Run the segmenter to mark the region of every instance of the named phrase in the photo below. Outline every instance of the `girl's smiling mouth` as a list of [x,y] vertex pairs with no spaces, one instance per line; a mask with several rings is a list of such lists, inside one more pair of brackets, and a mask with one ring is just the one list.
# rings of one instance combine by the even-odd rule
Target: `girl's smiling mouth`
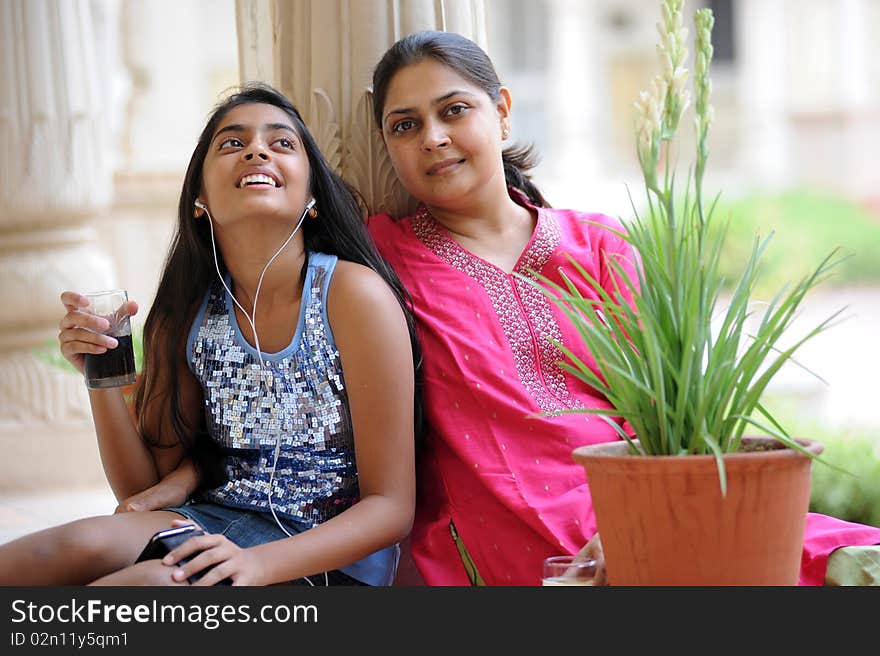
[[281,186],[280,181],[270,172],[263,170],[251,170],[246,172],[239,180],[237,184],[237,188],[243,188],[251,186],[269,186],[276,188]]

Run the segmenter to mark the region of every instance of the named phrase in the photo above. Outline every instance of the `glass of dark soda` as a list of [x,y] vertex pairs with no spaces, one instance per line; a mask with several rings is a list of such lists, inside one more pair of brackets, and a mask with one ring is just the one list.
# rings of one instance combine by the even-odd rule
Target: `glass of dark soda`
[[80,310],[105,318],[109,324],[108,329],[101,332],[115,338],[118,343],[117,347],[111,348],[101,354],[84,354],[84,374],[87,387],[91,389],[99,389],[124,386],[135,382],[136,373],[127,294],[126,290],[110,290],[83,294],[89,299],[90,304]]

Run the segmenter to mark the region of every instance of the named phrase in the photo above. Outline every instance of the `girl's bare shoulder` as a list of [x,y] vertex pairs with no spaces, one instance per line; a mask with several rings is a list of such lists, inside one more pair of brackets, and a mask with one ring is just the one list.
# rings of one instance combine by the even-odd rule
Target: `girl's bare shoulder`
[[400,310],[396,297],[387,283],[377,272],[364,265],[348,261],[338,260],[328,292],[328,311],[342,310],[348,315],[360,313],[368,313],[361,318],[367,321],[376,310],[386,311],[390,309]]

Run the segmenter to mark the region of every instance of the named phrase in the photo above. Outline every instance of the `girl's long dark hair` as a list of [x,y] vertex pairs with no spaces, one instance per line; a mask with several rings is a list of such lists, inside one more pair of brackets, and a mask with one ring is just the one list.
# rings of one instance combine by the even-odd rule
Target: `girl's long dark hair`
[[[146,406],[158,403],[163,416],[168,416],[176,436],[198,468],[203,488],[214,487],[222,482],[222,454],[207,432],[203,417],[200,425],[192,426],[184,419],[177,366],[183,356],[190,327],[204,295],[216,276],[208,220],[194,219],[194,204],[202,187],[202,170],[212,136],[225,115],[236,106],[255,103],[273,105],[285,111],[291,119],[308,156],[311,192],[319,213],[318,220],[305,220],[301,227],[306,252],[322,252],[369,267],[385,280],[397,298],[404,312],[411,340],[416,379],[415,399],[415,436],[418,444],[422,433],[421,376],[421,358],[409,296],[394,271],[378,254],[366,230],[362,208],[355,191],[329,166],[295,107],[282,93],[263,83],[248,83],[221,102],[214,110],[201,134],[186,171],[178,209],[178,221],[155,298],[144,325],[144,367],[135,396],[135,409],[139,431],[148,445],[159,446],[160,436],[145,433]],[[222,255],[217,253],[221,272],[226,273]],[[299,278],[304,282],[308,264],[306,260]]]
[[[474,42],[457,33],[437,31],[421,31],[409,35],[399,40],[385,53],[373,71],[373,106],[374,120],[381,131],[382,117],[389,85],[394,75],[402,68],[430,58],[450,67],[460,75],[485,91],[493,102],[498,102],[501,84],[496,71],[488,55]],[[528,173],[537,163],[537,153],[532,145],[521,145],[508,147],[502,154],[506,184],[523,192],[533,204],[539,207],[550,207]]]

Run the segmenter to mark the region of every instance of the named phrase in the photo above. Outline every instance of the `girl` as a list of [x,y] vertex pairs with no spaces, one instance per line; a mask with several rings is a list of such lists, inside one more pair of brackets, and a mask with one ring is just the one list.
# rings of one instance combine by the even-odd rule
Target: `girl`
[[[165,479],[186,498],[201,483],[194,502],[175,508],[86,519],[24,537],[0,547],[0,584],[181,583],[200,573],[198,584],[262,585],[284,582],[388,585],[395,577],[399,543],[410,531],[414,505],[414,360],[417,350],[401,284],[371,246],[356,197],[325,161],[292,103],[268,85],[247,85],[216,108],[199,138],[183,183],[177,229],[154,302],[145,324],[145,363],[135,400],[137,427],[133,426],[120,390],[89,390],[103,465],[115,495],[121,500],[157,483],[186,457],[199,475]],[[103,353],[117,343],[89,329],[103,329],[105,320],[81,312],[83,296],[67,291],[61,297],[67,309],[59,336],[62,353],[82,371],[84,353]],[[132,565],[150,536],[161,529],[186,523],[198,524],[208,535],[191,538],[164,558]]]

